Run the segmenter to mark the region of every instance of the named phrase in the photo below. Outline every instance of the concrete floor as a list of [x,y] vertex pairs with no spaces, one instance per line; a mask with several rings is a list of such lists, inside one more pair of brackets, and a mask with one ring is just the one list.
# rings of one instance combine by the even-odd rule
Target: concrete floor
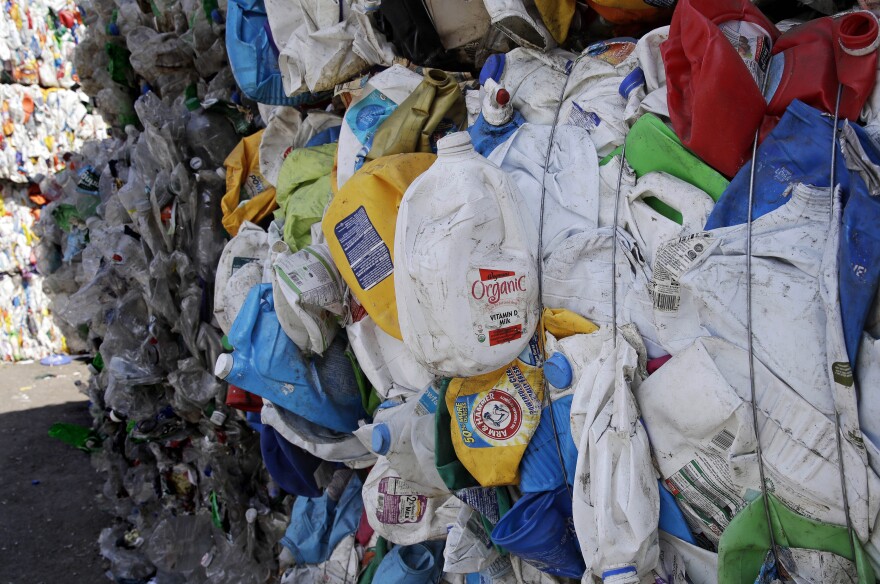
[[104,574],[107,565],[98,552],[97,539],[101,529],[110,525],[111,518],[95,506],[95,495],[100,490],[101,480],[90,465],[88,455],[48,436],[48,429],[54,422],[67,422],[90,426],[86,397],[78,391],[75,382],[87,383],[89,374],[85,364],[75,361],[70,365],[49,367],[34,363],[25,365],[4,363],[0,366],[0,584],[100,584],[109,581]]

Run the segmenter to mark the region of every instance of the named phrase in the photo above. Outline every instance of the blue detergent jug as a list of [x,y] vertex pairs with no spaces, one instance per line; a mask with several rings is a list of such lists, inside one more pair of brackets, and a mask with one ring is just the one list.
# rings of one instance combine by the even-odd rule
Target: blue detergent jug
[[542,571],[551,575],[572,578],[581,578],[586,568],[579,546],[573,523],[572,500],[567,487],[564,485],[550,492],[524,494],[500,520],[491,533],[492,541]]
[[679,507],[673,494],[664,487],[662,481],[658,479],[659,491],[660,495],[659,528],[664,531],[684,541],[693,545],[698,545],[694,536],[687,523],[683,513]]
[[319,564],[328,560],[332,552],[343,538],[356,532],[359,526],[364,507],[361,492],[363,484],[357,475],[353,474],[338,500],[332,499],[329,490],[319,497],[300,497],[296,499],[291,512],[291,521],[281,542],[289,550],[298,564]]
[[[880,200],[870,195],[866,186],[860,177],[854,176],[850,195],[843,211],[841,231],[841,241],[838,262],[840,305],[846,347],[851,366],[855,370],[864,326],[876,295],[880,276]],[[859,388],[863,391],[877,388]]]
[[315,101],[318,97],[309,93],[305,93],[291,98],[286,95],[278,62],[279,52],[272,38],[268,23],[268,18],[263,0],[229,0],[227,9],[226,40],[227,54],[233,74],[239,87],[250,98],[262,104],[294,106]]
[[317,485],[313,475],[322,461],[309,453],[290,443],[271,426],[264,425],[260,433],[260,439],[261,451],[264,463],[272,479],[285,491],[293,495],[304,497],[315,497],[321,495],[321,490]]
[[434,584],[440,581],[442,570],[443,541],[428,541],[408,546],[396,546],[383,558],[373,578],[373,582],[378,583],[413,584]]
[[219,355],[214,374],[316,424],[335,431],[349,433],[358,428],[358,420],[366,417],[356,376],[351,361],[345,354],[346,342],[343,335],[338,335],[322,357],[305,357],[282,329],[276,316],[271,284],[258,284],[251,289],[234,322],[228,336],[229,343],[235,348],[233,353]]
[[[570,413],[573,396],[569,395],[554,401],[551,406],[542,409],[540,421],[535,433],[529,443],[520,464],[520,490],[524,493],[533,493],[553,490],[564,485],[563,475],[569,484],[573,484],[577,459],[577,448],[571,435]],[[560,451],[562,458],[560,462]]]
[[[828,186],[830,182],[830,162],[833,121],[819,111],[798,100],[794,100],[783,115],[779,123],[760,145],[756,155],[758,162],[755,174],[753,221],[779,207],[791,199],[787,191],[791,184],[802,183],[817,186]],[[751,161],[740,169],[717,202],[706,223],[706,230],[741,224],[747,222]],[[844,193],[848,193],[850,177],[841,153],[838,148],[835,166],[836,181],[840,184]]]
[[[855,368],[863,328],[880,279],[880,199],[871,196],[864,181],[856,171],[850,170],[838,143],[835,162],[835,183],[840,186],[844,203],[840,243],[839,272],[840,305],[847,351],[851,365]],[[795,99],[788,108],[779,123],[758,148],[754,195],[753,220],[781,206],[791,199],[787,190],[791,184],[800,183],[822,186],[830,185],[831,151],[833,124],[827,115]],[[739,171],[721,197],[707,220],[706,229],[737,225],[747,222],[751,161]],[[862,128],[850,123],[870,164],[880,164],[880,153]],[[849,123],[841,119],[841,125]]]

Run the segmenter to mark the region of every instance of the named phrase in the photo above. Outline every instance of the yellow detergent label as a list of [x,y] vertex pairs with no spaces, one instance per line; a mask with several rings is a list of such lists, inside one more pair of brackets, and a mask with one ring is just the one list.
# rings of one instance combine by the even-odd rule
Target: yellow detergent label
[[447,394],[447,404],[452,414],[452,426],[451,431],[454,448],[460,461],[483,486],[498,486],[518,483],[518,465],[540,420],[543,391],[543,373],[536,335],[520,356],[504,370],[466,379],[452,379]]

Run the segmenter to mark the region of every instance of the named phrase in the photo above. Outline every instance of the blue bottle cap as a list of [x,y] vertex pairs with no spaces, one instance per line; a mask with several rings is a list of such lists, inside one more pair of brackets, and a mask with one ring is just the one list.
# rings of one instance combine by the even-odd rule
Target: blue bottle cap
[[618,90],[620,94],[624,99],[628,99],[629,95],[639,87],[646,84],[646,79],[643,70],[637,66],[631,73],[627,75],[621,83]]
[[481,85],[485,84],[486,80],[490,78],[499,83],[504,70],[506,62],[506,55],[502,53],[498,54],[493,54],[487,59],[480,72],[479,79]]
[[571,386],[573,376],[573,372],[570,364],[565,355],[559,352],[554,352],[544,364],[544,374],[549,384],[558,389],[566,389]]
[[391,435],[387,424],[381,423],[374,426],[372,434],[371,444],[373,452],[380,455],[384,455],[389,451],[391,444]]

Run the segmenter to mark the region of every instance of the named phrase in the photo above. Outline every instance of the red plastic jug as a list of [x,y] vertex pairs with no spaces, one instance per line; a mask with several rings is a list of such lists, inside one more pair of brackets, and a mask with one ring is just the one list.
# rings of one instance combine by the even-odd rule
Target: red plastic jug
[[[793,28],[782,35],[768,19],[747,0],[681,0],[674,13],[668,40],[660,45],[667,76],[668,104],[673,127],[684,144],[709,164],[727,176],[733,176],[750,157],[755,130],[761,127],[762,136],[770,132],[792,100],[798,99],[829,113],[834,111],[838,82],[843,85],[840,108],[840,116],[855,120],[873,89],[876,75],[878,32],[876,17],[866,12],[849,13],[836,19],[824,17]],[[742,28],[767,33],[756,40],[737,34],[737,27],[722,29],[722,24],[733,22],[748,23]],[[760,91],[765,75],[768,79],[764,94],[771,96],[768,104]],[[745,65],[749,62],[755,74]]]
[[259,413],[262,408],[262,399],[255,395],[234,385],[229,384],[227,392],[226,405],[242,411]]

